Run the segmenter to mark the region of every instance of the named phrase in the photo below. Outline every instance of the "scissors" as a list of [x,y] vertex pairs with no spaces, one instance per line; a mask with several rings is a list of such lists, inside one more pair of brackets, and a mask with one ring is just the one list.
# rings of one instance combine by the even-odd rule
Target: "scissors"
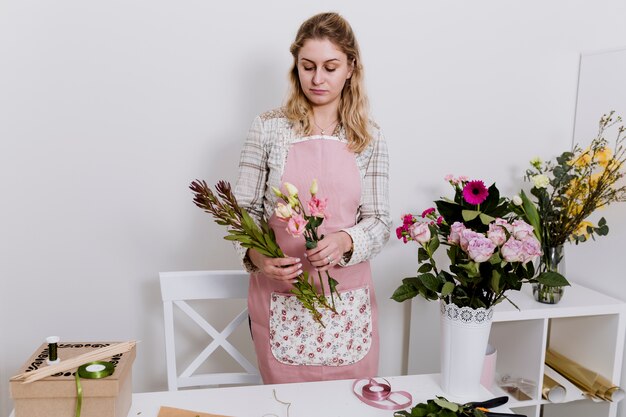
[[508,396],[503,396],[497,397],[484,401],[480,402],[471,402],[466,404],[476,409],[480,409],[488,417],[527,417],[526,415],[510,413],[506,413],[492,412],[487,410],[490,408],[497,407],[503,405],[508,402]]

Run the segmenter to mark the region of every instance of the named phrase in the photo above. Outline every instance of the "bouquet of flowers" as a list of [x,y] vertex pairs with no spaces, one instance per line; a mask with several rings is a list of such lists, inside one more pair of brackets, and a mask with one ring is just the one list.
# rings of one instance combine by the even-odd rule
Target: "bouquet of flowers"
[[[252,248],[266,256],[276,258],[285,256],[277,243],[274,232],[269,226],[266,220],[262,218],[258,226],[245,209],[239,206],[232,192],[231,185],[223,180],[218,182],[215,193],[208,187],[205,181],[196,180],[190,184],[190,188],[194,194],[194,204],[214,216],[215,223],[228,227],[228,234],[223,239],[240,242],[244,248]],[[316,322],[325,327],[321,320],[322,315],[317,307],[331,308],[323,292],[318,294],[312,278],[309,280],[309,275],[306,271],[298,277],[292,292],[310,313]],[[297,223],[295,218],[293,223],[288,226],[288,231],[291,226],[297,232],[298,228],[313,230],[315,227],[302,223]],[[295,196],[290,194],[291,199],[294,203],[299,202],[296,189]],[[321,224],[321,220],[312,220],[312,222]],[[336,287],[336,281],[331,285],[332,290]]]
[[[319,240],[323,239],[324,235],[318,236],[318,227],[322,224],[326,214],[327,198],[321,199],[317,197],[318,189],[318,184],[315,178],[309,190],[311,197],[307,204],[310,213],[308,216],[298,195],[298,190],[293,184],[286,182],[283,184],[288,194],[282,193],[280,189],[273,187],[273,191],[278,198],[282,199],[284,203],[278,203],[275,212],[276,216],[281,220],[287,223],[287,231],[294,237],[304,236],[305,240],[305,247],[308,249],[316,248]],[[330,309],[336,313],[334,295],[340,297],[336,289],[338,283],[326,270],[326,275],[330,293],[332,305],[329,306],[324,296],[324,283],[320,272],[318,270],[318,275],[321,292],[320,303],[325,307]]]
[[526,172],[525,179],[532,182],[533,186],[530,191],[536,202],[536,207],[525,193],[521,193],[522,204],[515,210],[519,215],[535,227],[543,248],[558,247],[568,241],[577,243],[584,242],[590,238],[595,239],[595,235],[602,236],[608,234],[609,229],[603,216],[595,225],[587,219],[595,210],[616,202],[626,201],[626,186],[615,186],[624,175],[622,168],[626,158],[626,149],[624,145],[626,127],[622,125],[618,127],[617,136],[613,150],[604,136],[605,131],[613,125],[622,121],[621,117],[614,118],[614,111],[600,118],[598,133],[588,148],[583,149],[576,145],[572,151],[564,152],[554,161],[545,161],[535,157],[531,162],[531,167]]
[[[519,290],[524,282],[540,282],[547,286],[567,285],[567,281],[559,274],[546,273],[535,276],[534,262],[541,254],[541,247],[533,226],[516,217],[511,208],[512,204],[508,199],[500,197],[499,191],[494,184],[487,188],[482,181],[471,181],[466,177],[447,176],[446,180],[454,188],[455,194],[452,200],[443,198],[434,202],[436,207],[427,208],[420,216],[409,214],[403,216],[403,225],[396,229],[397,237],[405,242],[414,241],[419,244],[418,255],[419,268],[417,276],[403,279],[403,283],[394,293],[392,298],[400,302],[419,295],[428,300],[443,299],[460,307],[489,308],[505,299],[507,290]],[[436,251],[442,244],[448,247],[447,254],[450,262],[449,271],[439,268],[434,257]]]

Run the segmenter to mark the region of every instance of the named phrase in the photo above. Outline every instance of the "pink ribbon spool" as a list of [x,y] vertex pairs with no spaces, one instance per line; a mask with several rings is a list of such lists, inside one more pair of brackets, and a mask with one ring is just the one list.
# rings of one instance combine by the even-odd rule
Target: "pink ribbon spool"
[[[386,379],[382,378],[385,383],[379,383],[373,378],[367,378],[363,379],[354,380],[353,387],[353,391],[358,398],[364,403],[377,408],[385,410],[392,410],[392,411],[404,409],[408,407],[412,404],[412,397],[410,393],[403,391],[392,391],[390,383]],[[401,403],[397,402],[390,397],[393,395],[400,395],[406,398],[408,401]],[[356,388],[359,383],[364,380],[369,382],[361,388],[360,393],[359,393]],[[394,404],[385,404],[381,402],[389,402]]]

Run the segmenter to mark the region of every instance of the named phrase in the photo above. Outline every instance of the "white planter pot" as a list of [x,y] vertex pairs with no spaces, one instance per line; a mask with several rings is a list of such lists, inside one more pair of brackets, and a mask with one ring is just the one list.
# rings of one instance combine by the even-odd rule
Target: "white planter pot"
[[485,354],[488,343],[494,309],[474,309],[467,307],[460,308],[453,304],[448,304],[441,300],[441,358],[441,383],[443,391],[447,394],[458,397],[475,397],[480,391],[480,382]]

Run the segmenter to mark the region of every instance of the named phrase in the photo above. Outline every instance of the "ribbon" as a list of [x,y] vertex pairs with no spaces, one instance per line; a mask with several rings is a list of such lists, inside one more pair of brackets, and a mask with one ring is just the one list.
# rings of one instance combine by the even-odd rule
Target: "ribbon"
[[110,362],[98,361],[93,361],[80,366],[76,371],[75,375],[77,398],[75,417],[80,417],[82,407],[83,393],[82,386],[80,382],[80,378],[93,379],[99,379],[107,377],[113,374],[115,369],[114,365]]
[[[405,391],[392,391],[390,383],[386,379],[382,378],[385,383],[379,383],[374,378],[356,379],[353,384],[353,391],[360,400],[366,404],[380,409],[393,411],[408,408],[413,402],[411,394]],[[391,396],[396,394],[405,397],[408,401],[401,403],[397,402],[392,399]],[[365,385],[361,387],[360,392],[357,391],[356,386],[362,381],[368,381]],[[394,404],[384,404],[381,402],[389,402]]]

